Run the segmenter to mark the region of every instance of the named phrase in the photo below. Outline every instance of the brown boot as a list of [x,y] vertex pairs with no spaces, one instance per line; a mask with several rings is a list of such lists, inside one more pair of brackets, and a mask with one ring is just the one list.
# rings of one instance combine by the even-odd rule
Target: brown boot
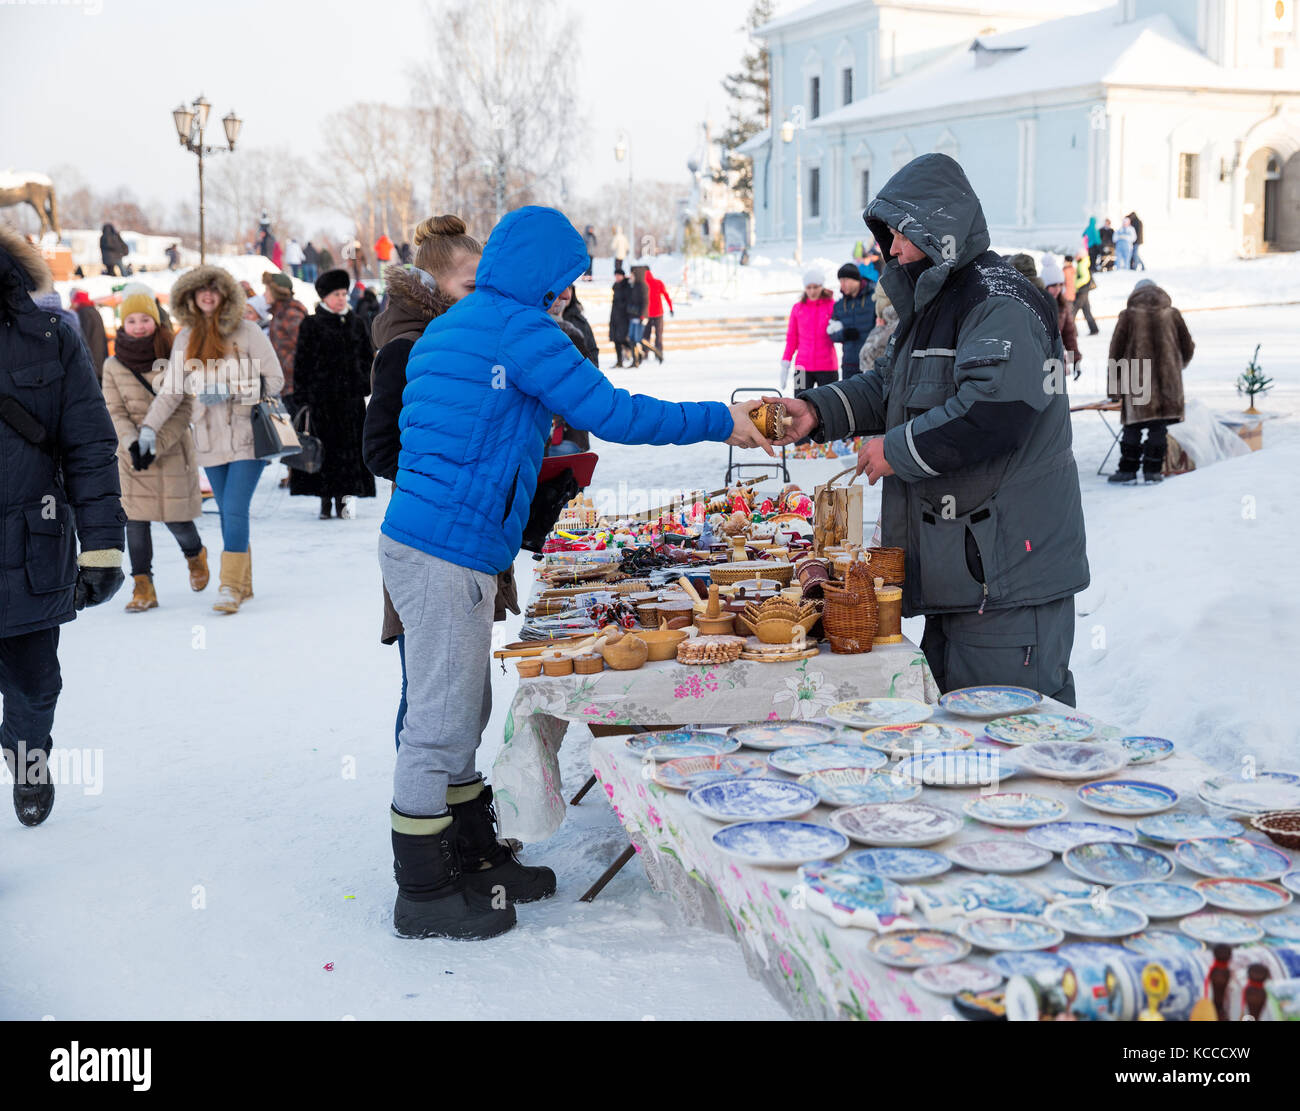
[[193,557],[187,557],[187,564],[189,571],[189,582],[193,591],[199,592],[205,589],[210,580],[210,573],[207,561],[206,547]]
[[134,589],[132,597],[125,607],[126,612],[139,612],[158,607],[158,602],[151,575],[134,575]]
[[223,551],[221,556],[219,598],[212,608],[217,612],[231,614],[236,613],[245,599],[251,595],[245,593],[245,582],[249,575],[249,552],[238,553]]

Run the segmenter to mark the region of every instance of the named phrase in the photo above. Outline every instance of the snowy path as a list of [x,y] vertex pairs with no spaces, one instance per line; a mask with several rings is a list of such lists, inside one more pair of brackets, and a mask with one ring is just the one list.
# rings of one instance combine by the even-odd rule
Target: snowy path
[[[387,820],[398,675],[397,653],[378,644],[380,605],[375,543],[384,498],[363,504],[359,520],[320,522],[312,499],[290,499],[267,478],[254,505],[254,601],[235,619],[210,613],[214,587],[196,597],[185,586],[184,563],[162,530],[156,531],[156,577],[162,609],[135,617],[122,613],[125,595],[64,629],[64,693],[55,730],[56,746],[102,752],[101,794],[61,785],[52,819],[37,831],[0,817],[0,1018],[631,1018],[781,1018],[784,1012],[745,971],[731,939],[676,925],[671,905],[652,895],[634,863],[589,907],[575,899],[626,842],[599,794],[591,794],[554,839],[525,853],[559,872],[559,894],[546,904],[521,908],[518,930],[489,944],[407,942],[390,934],[392,885]],[[1187,375],[1189,392],[1220,408],[1241,408],[1230,385],[1259,340],[1266,369],[1279,383],[1264,408],[1294,414],[1267,425],[1265,451],[1148,489],[1112,489],[1094,473],[1108,442],[1099,419],[1082,413],[1075,422],[1095,586],[1083,597],[1074,659],[1081,708],[1135,731],[1165,735],[1224,768],[1246,753],[1267,765],[1300,766],[1293,670],[1300,647],[1294,482],[1300,467],[1300,364],[1294,309],[1251,309],[1189,317],[1199,352]],[[618,383],[681,399],[724,397],[734,386],[775,383],[778,344],[683,356],[642,372],[618,372]],[[643,489],[721,482],[726,450],[714,445],[655,450],[602,444],[599,475],[614,495],[621,480]],[[498,674],[496,714],[480,762],[489,768],[514,679]],[[581,783],[586,745],[572,733],[562,755],[567,785]],[[838,467],[821,460],[791,465],[805,489]],[[1109,326],[1083,343],[1087,357],[1104,358]],[[200,523],[213,557],[220,544],[214,515]],[[1242,517],[1245,497],[1254,498],[1254,519]]]

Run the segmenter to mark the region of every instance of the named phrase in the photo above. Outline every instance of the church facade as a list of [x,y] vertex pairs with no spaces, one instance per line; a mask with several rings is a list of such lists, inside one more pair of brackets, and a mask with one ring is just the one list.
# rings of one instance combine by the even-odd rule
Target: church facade
[[758,29],[769,51],[773,124],[738,151],[753,160],[755,230],[759,242],[793,240],[800,206],[804,238],[865,237],[861,211],[894,171],[916,155],[938,150],[959,160],[983,202],[994,243],[1057,250],[1074,248],[1090,216],[1118,224],[1132,210],[1144,221],[1144,258],[1198,262],[1300,248],[1300,24],[1294,0],[1055,0],[1052,20],[1043,20],[1044,5],[1023,0],[817,0]]

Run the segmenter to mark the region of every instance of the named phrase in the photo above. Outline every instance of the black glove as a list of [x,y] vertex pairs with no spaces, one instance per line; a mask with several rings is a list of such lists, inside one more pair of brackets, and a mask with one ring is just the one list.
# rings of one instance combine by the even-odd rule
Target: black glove
[[133,469],[137,471],[146,470],[155,459],[153,451],[146,451],[142,456],[139,450],[139,446],[138,441],[132,443],[128,450],[132,460]]
[[560,474],[539,484],[530,507],[530,517],[523,531],[521,549],[536,553],[541,553],[544,542],[556,523],[564,507],[581,489],[571,469],[566,469]]
[[842,329],[840,339],[847,341],[857,341],[860,337],[860,330],[850,327],[846,327]]
[[94,606],[109,601],[117,592],[124,581],[125,577],[120,567],[81,567],[78,571],[75,588],[75,609],[79,611],[87,607]]

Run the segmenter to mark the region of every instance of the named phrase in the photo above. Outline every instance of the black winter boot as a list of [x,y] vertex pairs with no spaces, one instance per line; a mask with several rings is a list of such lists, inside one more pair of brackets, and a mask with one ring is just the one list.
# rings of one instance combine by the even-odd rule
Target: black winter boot
[[[455,818],[412,818],[392,810],[394,873],[399,888],[394,909],[394,927],[399,936],[413,938],[487,939],[506,932],[516,924],[516,913],[505,897],[494,898],[467,887],[463,876],[457,843],[458,831]],[[437,826],[448,823],[434,832],[402,832],[398,829],[421,831],[429,825]]]
[[556,891],[556,877],[552,870],[543,866],[531,867],[520,864],[509,847],[498,840],[492,788],[481,781],[471,785],[448,788],[448,803],[456,821],[458,844],[468,889],[486,895],[502,890],[511,903],[527,903],[551,897]]
[[15,783],[13,790],[13,801],[16,814],[21,824],[31,827],[40,825],[48,816],[53,806],[55,790],[53,783],[22,785]]
[[1137,471],[1118,470],[1108,477],[1108,482],[1112,484],[1134,484],[1137,480]]

